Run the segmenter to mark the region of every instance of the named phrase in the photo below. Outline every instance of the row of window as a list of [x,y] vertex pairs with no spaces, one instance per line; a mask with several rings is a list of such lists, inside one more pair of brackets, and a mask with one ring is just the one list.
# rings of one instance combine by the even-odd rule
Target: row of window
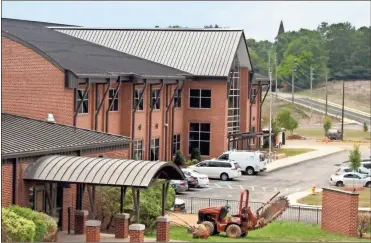
[[[210,156],[210,123],[190,123],[189,128],[189,154],[191,154],[192,150],[196,148],[199,149],[201,155],[206,156]],[[150,160],[155,161],[159,160],[159,154],[160,138],[152,138],[151,141],[151,147]],[[139,160],[143,159],[143,141],[136,141],[134,144],[134,158]],[[178,134],[173,136],[173,149],[172,154],[175,155],[176,151],[180,150],[181,138],[180,134]]]
[[[211,108],[211,89],[190,89],[190,93],[189,104],[190,108]],[[77,92],[77,106],[82,100],[82,104],[79,110],[79,113],[89,113],[89,97],[87,93],[85,98],[83,97],[84,93],[84,89],[79,89]],[[119,107],[119,94],[115,95],[117,90],[113,88],[109,90],[109,106],[111,106],[110,111],[118,111]],[[153,89],[151,93],[151,106],[155,110],[160,110],[161,104],[160,89]],[[143,98],[141,99],[142,94],[142,90],[136,88],[134,96],[134,103],[138,110],[144,110],[144,103]],[[174,107],[177,108],[181,107],[181,90],[175,90],[174,103]]]

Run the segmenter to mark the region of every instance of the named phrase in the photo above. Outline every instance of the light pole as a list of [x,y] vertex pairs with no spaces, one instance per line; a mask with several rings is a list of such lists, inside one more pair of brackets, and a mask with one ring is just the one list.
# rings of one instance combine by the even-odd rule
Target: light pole
[[272,136],[271,138],[272,130],[272,98],[273,100],[272,93],[272,74],[273,73],[269,72],[269,83],[270,99],[269,116],[269,164],[272,160],[271,155],[272,140],[271,142]]

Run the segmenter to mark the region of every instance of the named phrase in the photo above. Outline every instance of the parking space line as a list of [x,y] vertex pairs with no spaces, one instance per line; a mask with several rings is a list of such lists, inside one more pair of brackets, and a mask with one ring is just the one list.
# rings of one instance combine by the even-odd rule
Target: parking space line
[[230,185],[226,185],[231,189],[233,189]]
[[262,187],[263,191],[265,191],[265,187]]
[[255,191],[255,189],[252,185],[251,189],[252,187],[252,191]]
[[240,187],[243,191],[245,189],[240,185]]

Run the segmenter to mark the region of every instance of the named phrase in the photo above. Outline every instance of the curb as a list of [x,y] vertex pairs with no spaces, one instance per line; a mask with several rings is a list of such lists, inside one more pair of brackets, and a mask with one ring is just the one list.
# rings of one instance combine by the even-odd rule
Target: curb
[[291,164],[282,166],[268,170],[265,172],[269,173],[273,171],[276,171],[281,169],[290,167],[301,163],[306,162],[311,160],[320,158],[324,158],[328,156],[333,155],[333,154],[343,152],[347,150],[343,149],[339,151],[334,151],[325,155],[322,155],[317,157],[305,159]]

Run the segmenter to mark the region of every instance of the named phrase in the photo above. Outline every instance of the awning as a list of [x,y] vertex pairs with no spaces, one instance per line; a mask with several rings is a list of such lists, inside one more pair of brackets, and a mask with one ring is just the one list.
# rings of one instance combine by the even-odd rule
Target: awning
[[23,179],[28,180],[71,183],[78,183],[98,185],[120,186],[144,188],[148,187],[154,179],[179,180],[184,180],[184,176],[180,169],[175,164],[167,162],[144,161],[106,158],[97,158],[70,156],[65,156],[58,155],[54,156],[45,156],[32,163],[26,168]]

